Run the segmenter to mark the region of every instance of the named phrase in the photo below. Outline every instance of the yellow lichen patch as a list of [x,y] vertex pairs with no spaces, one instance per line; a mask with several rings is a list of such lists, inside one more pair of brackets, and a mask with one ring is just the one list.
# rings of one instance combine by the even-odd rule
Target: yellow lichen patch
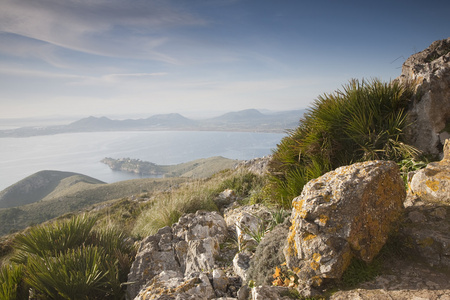
[[326,202],[330,202],[331,198],[332,197],[328,194],[325,194],[323,197],[324,201]]
[[304,202],[303,198],[302,200],[298,201],[294,201],[292,204],[294,210],[297,211],[301,210]]
[[431,189],[431,190],[435,192],[438,191],[439,187],[439,182],[434,180],[426,180],[425,184],[426,184],[427,187]]
[[303,236],[303,240],[306,241],[313,239],[316,237],[317,237],[317,236],[311,233],[305,233]]
[[300,210],[298,213],[299,217],[303,218],[304,220],[307,216],[308,212],[305,210]]
[[321,255],[318,253],[314,253],[312,257],[314,261],[319,262],[321,258]]
[[318,286],[320,286],[322,283],[322,278],[319,277],[319,276],[315,276],[311,278],[311,282],[312,280],[313,285]]
[[[290,233],[288,237],[288,251],[287,249],[288,255],[290,255],[291,256],[298,252],[297,250],[297,246],[295,242],[295,227],[291,226],[290,231]],[[294,223],[293,224],[294,226]]]
[[321,225],[326,225],[327,221],[328,223],[329,217],[325,215],[320,215],[319,217],[319,221]]
[[318,269],[319,265],[319,263],[315,261],[312,261],[310,264],[311,269],[316,270]]

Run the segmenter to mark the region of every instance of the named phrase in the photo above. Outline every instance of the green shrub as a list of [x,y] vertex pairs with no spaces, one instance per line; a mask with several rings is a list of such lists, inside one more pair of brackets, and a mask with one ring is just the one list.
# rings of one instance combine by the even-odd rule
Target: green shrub
[[30,229],[24,233],[17,236],[14,242],[15,253],[11,260],[20,264],[26,269],[24,281],[39,295],[39,299],[120,299],[124,297],[124,291],[121,284],[127,280],[127,275],[136,252],[134,245],[119,229],[107,227],[96,231],[94,227],[96,220],[86,215],[80,215],[64,221],[59,220],[52,224],[38,226]]
[[25,269],[23,265],[12,264],[2,266],[0,270],[0,299],[7,299],[11,300],[18,299],[28,299],[28,289],[24,287],[23,278]]
[[91,238],[91,232],[95,224],[96,220],[85,215],[81,215],[68,220],[60,221],[44,226],[39,226],[31,227],[29,230],[22,234],[17,235],[14,241],[14,248],[19,251],[14,256],[12,260],[18,263],[26,263],[27,257],[30,253],[42,257],[79,247]]
[[53,299],[95,299],[100,297],[105,288],[105,280],[108,270],[106,264],[111,258],[101,249],[97,247],[88,246],[75,249],[72,249],[54,256],[46,256],[42,257],[35,255],[30,255],[27,264],[28,275],[26,278],[26,282],[37,291]]
[[274,201],[284,207],[290,207],[292,199],[299,195],[304,185],[309,181],[320,176],[329,171],[341,166],[363,161],[375,159],[400,161],[407,158],[411,158],[419,153],[416,149],[404,143],[404,129],[408,126],[406,110],[408,104],[414,93],[414,84],[396,82],[384,83],[376,79],[369,82],[353,80],[340,91],[324,95],[318,98],[304,116],[298,128],[289,132],[287,137],[282,140],[275,151],[269,167],[271,175],[270,184],[272,188]]

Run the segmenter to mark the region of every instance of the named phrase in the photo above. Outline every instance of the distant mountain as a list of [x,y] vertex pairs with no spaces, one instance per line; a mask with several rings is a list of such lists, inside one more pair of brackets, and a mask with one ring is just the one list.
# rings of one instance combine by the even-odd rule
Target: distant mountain
[[289,111],[270,114],[264,114],[255,109],[249,109],[236,112],[231,112],[217,117],[204,120],[193,120],[176,113],[155,115],[145,119],[112,120],[106,117],[95,117],[91,116],[74,122],[67,125],[63,125],[42,127],[25,127],[16,129],[4,130],[0,130],[0,137],[20,137],[55,134],[61,133],[82,132],[121,131],[127,131],[132,130],[137,131],[156,130],[154,131],[171,130],[187,130],[194,131],[198,130],[221,131],[247,131],[270,132],[284,132],[288,129],[296,128],[300,119],[304,115],[304,110]]
[[101,184],[105,184],[103,182],[88,176],[71,172],[54,171],[44,170],[36,173],[12,185],[0,192],[0,208],[7,208],[20,206],[40,201],[56,191],[74,186]]
[[246,109],[248,110],[244,110],[236,112],[231,112],[215,118],[209,119],[213,121],[232,122],[253,122],[256,120],[266,119],[267,115],[263,114],[259,111],[255,109]]

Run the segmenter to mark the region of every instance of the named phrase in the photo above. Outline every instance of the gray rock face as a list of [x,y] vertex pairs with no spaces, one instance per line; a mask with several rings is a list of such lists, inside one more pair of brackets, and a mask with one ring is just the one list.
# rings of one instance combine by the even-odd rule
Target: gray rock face
[[428,202],[443,203],[450,204],[450,139],[447,139],[444,148],[444,157],[441,161],[428,164],[427,167],[416,172],[413,176],[410,183],[410,190],[409,192],[423,200]]
[[406,237],[409,247],[430,266],[450,269],[450,205],[434,205],[430,206],[424,205],[419,205],[406,208],[408,213],[405,221],[401,229],[401,234]]
[[265,286],[259,286],[252,289],[252,295],[251,299],[254,300],[289,300],[293,298],[287,295],[289,295],[289,290],[287,287]]
[[426,168],[418,171],[414,174],[409,185],[407,206],[407,216],[401,231],[417,254],[421,257],[431,266],[437,266],[443,268],[450,268],[450,201],[450,140],[446,140],[444,148],[444,157],[441,161],[428,164]]
[[293,201],[292,222],[288,236],[287,245],[284,250],[288,267],[298,275],[302,285],[307,286],[320,286],[323,280],[336,278],[340,278],[354,256],[369,263],[374,258],[385,243],[392,226],[402,214],[405,195],[404,185],[397,166],[394,162],[380,161],[369,161],[339,168],[307,183],[304,188],[302,194]]
[[[192,295],[197,295],[201,298],[194,299],[210,299],[214,291],[205,272],[212,271],[214,267],[214,258],[219,252],[219,244],[225,241],[227,234],[227,227],[223,218],[217,212],[209,212],[199,211],[195,214],[189,214],[182,217],[179,222],[170,227],[161,228],[155,235],[148,237],[142,241],[135,260],[131,268],[127,281],[131,283],[127,289],[128,299],[160,299],[158,294],[164,295],[170,292],[181,297]],[[174,285],[183,288],[174,290]]]
[[402,74],[398,79],[401,81],[414,81],[418,82],[418,96],[414,100],[409,112],[409,117],[411,125],[407,132],[408,143],[413,145],[422,151],[435,155],[442,154],[442,146],[446,138],[450,138],[450,38],[434,42],[426,49],[413,55],[406,60],[402,68]]
[[224,218],[231,231],[235,231],[237,236],[238,241],[240,250],[245,249],[247,247],[257,246],[255,242],[251,235],[260,233],[257,231],[263,230],[264,223],[267,223],[272,217],[270,212],[265,206],[258,204],[247,206],[242,206],[235,209],[231,209],[225,210]]

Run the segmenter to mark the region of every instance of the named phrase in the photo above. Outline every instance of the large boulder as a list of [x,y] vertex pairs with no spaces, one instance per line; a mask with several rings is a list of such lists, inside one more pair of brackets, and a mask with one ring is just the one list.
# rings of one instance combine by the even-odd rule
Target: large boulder
[[409,185],[410,189],[409,192],[421,199],[423,201],[450,204],[450,139],[447,139],[444,147],[444,158],[438,162],[429,163],[425,168],[418,171],[413,175]]
[[396,163],[388,161],[369,161],[339,168],[307,183],[300,196],[293,200],[292,221],[284,251],[288,267],[298,275],[300,285],[306,288],[320,286],[324,280],[340,278],[353,257],[369,262],[377,255],[387,239],[393,225],[402,214],[404,201],[406,192]]
[[442,153],[442,147],[444,140],[450,137],[450,38],[442,40],[435,41],[426,49],[409,57],[404,63],[402,69],[402,74],[398,79],[401,81],[410,81],[418,83],[417,90],[417,94],[409,110],[409,123],[411,124],[406,132],[408,144],[413,145],[422,151],[426,153],[437,155]]

